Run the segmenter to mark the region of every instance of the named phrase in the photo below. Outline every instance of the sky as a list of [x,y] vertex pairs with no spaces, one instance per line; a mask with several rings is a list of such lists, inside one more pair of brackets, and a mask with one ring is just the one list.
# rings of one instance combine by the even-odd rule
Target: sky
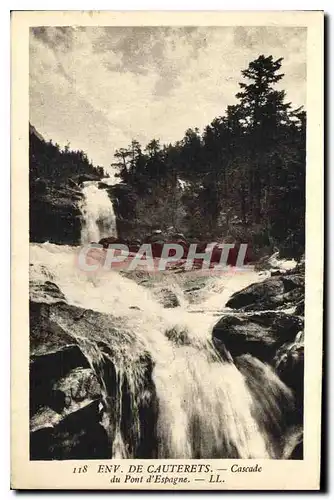
[[144,146],[153,138],[160,139],[161,143],[172,143],[183,138],[186,129],[197,127],[201,130],[215,118],[224,114],[227,106],[236,102],[235,94],[239,91],[238,81],[242,81],[241,70],[247,68],[248,64],[262,54],[276,58],[283,57],[282,71],[285,75],[278,87],[286,89],[287,99],[295,108],[306,104],[306,29],[289,27],[37,27],[30,30],[30,121],[46,140],[51,139],[62,147],[69,142],[71,148],[84,150],[95,165],[100,165],[108,169],[116,149],[126,146],[135,138]]

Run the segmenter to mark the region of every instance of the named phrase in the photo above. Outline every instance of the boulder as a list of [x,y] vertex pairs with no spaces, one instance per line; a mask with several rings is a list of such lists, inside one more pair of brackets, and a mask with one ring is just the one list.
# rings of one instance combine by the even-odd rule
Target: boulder
[[233,294],[225,306],[234,309],[241,309],[245,311],[261,311],[285,307],[289,307],[294,304],[300,301],[304,294],[304,279],[303,275],[294,275],[285,275],[273,276],[264,280],[264,281],[252,284],[240,291]]
[[271,449],[271,454],[281,459],[285,452],[285,447],[286,441],[290,441],[291,432],[296,426],[296,407],[294,398],[290,389],[285,386],[274,371],[273,367],[248,354],[236,357],[234,361],[236,366],[243,376],[246,384],[253,398],[253,412],[256,416],[256,420],[260,429],[262,435],[270,436],[269,445]]
[[277,351],[284,343],[293,341],[296,335],[303,326],[302,318],[281,312],[269,311],[271,312],[254,313],[250,314],[246,313],[231,314],[227,314],[220,319],[214,327],[212,335],[214,344],[216,339],[222,341],[227,349],[233,357],[248,353],[265,362],[271,363]]
[[275,276],[280,276],[284,274],[284,271],[280,270],[281,269],[278,269],[271,271],[270,274],[272,277]]
[[46,408],[42,409],[38,417],[45,422],[45,426],[41,426],[31,430],[30,439],[30,460],[61,460],[106,459],[111,458],[111,451],[108,435],[101,423],[101,415],[99,402],[95,401],[88,405],[81,407],[76,411],[67,415],[58,421],[54,422],[52,410]]
[[159,289],[153,290],[153,293],[157,301],[165,308],[172,308],[179,307],[180,303],[176,293],[171,290],[167,288],[163,288]]
[[266,279],[262,282],[252,284],[240,291],[233,294],[226,304],[226,307],[229,307],[233,309],[239,309],[251,306],[253,310],[263,310],[277,307],[281,302],[281,297],[284,292],[284,284],[282,281],[280,276]]
[[[150,458],[149,452],[156,447],[155,427],[157,408],[155,390],[152,378],[153,363],[137,335],[127,328],[124,319],[82,308],[68,304],[60,289],[51,281],[31,283],[30,320],[30,396],[31,460],[111,458],[114,437],[120,432],[130,455]],[[132,384],[136,373],[136,385]],[[132,408],[135,401],[136,411]]]

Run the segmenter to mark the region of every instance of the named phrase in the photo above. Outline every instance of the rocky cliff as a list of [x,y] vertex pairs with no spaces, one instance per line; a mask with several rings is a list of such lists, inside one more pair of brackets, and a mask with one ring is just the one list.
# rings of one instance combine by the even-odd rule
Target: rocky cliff
[[[48,280],[42,282],[32,282],[30,288],[30,456],[33,460],[105,458],[121,455],[124,450],[134,456],[153,457],[155,446],[156,404],[155,391],[151,377],[153,364],[149,355],[133,334],[120,327],[120,321],[112,316],[85,309],[68,304],[59,288],[52,282]],[[131,359],[127,358],[131,346]],[[131,376],[134,372],[137,376],[135,380]]]
[[103,170],[96,169],[89,162],[85,154],[79,151],[70,151],[67,147],[62,150],[51,142],[47,142],[33,126],[29,123],[29,165],[30,241],[37,242],[43,242],[48,241],[52,243],[74,245],[79,244],[82,224],[82,217],[80,208],[83,196],[82,191],[83,182],[87,180],[99,180],[103,175]]

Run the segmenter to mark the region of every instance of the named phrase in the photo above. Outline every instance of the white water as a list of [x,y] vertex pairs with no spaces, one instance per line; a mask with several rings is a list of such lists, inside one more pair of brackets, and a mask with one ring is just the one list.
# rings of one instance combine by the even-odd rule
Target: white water
[[[190,304],[183,293],[181,283],[169,276],[161,280],[161,286],[170,288],[180,296],[181,306],[174,309],[165,309],[155,300],[153,292],[116,272],[99,270],[93,273],[85,273],[76,266],[77,248],[44,243],[31,245],[31,279],[50,279],[58,285],[70,304],[109,314],[113,328],[119,332],[118,337],[112,332],[103,332],[103,340],[113,348],[112,360],[117,368],[118,396],[116,408],[111,406],[104,423],[112,438],[112,456],[120,458],[131,457],[121,430],[122,381],[127,378],[131,395],[131,406],[135,421],[134,429],[139,438],[140,428],[137,413],[137,392],[142,383],[142,370],[134,360],[138,358],[138,349],[149,352],[154,364],[153,377],[159,408],[157,430],[159,458],[279,458],[283,453],[280,441],[284,441],[284,435],[273,436],[270,423],[274,422],[275,431],[284,432],[282,424],[283,414],[282,404],[292,405],[292,395],[271,369],[258,362],[241,363],[243,369],[239,371],[231,360],[222,360],[211,344],[211,330],[231,293],[261,278],[253,270],[231,273],[209,279],[203,287],[203,299],[200,304]],[[104,190],[98,190],[94,183],[84,187],[85,201],[83,212],[85,219],[82,240],[86,242],[115,234],[115,218],[110,201]],[[94,339],[99,338],[99,332],[94,332],[91,340],[78,338],[78,342],[95,367],[99,366],[101,355]],[[167,338],[172,330],[175,338],[182,337],[187,340],[183,345]],[[264,377],[269,388],[263,392]],[[107,380],[102,380],[105,387],[107,405]],[[247,377],[252,377],[251,385]]]
[[[31,245],[32,279],[43,277],[44,271],[36,264],[42,262],[52,276],[52,280],[61,288],[69,303],[109,314],[116,318],[114,324],[133,334],[151,355],[155,365],[153,376],[159,403],[158,435],[160,457],[190,458],[228,457],[261,458],[276,456],[277,452],[272,446],[272,437],[262,422],[272,418],[272,407],[266,407],[266,400],[261,401],[261,389],[257,393],[256,400],[247,386],[245,378],[233,363],[220,360],[210,344],[211,329],[217,318],[211,315],[212,297],[201,304],[202,309],[210,306],[207,312],[193,313],[185,306],[172,310],[163,309],[153,298],[150,291],[113,271],[87,275],[75,267],[75,256],[78,249],[45,243]],[[168,340],[165,334],[173,328],[177,332],[184,332],[189,340],[189,345],[179,346]],[[124,457],[126,448],[118,427],[113,445],[113,456]],[[272,371],[270,385],[277,396],[278,401],[282,400],[282,384]],[[140,381],[136,381],[137,374],[132,372],[133,392]],[[220,290],[224,285],[224,277],[220,277],[221,285],[212,288]],[[235,290],[239,288],[238,282],[239,276],[234,275]],[[123,364],[123,370],[131,370],[131,363]],[[250,283],[255,278],[252,270],[248,277]],[[287,400],[291,399],[288,389],[284,388]],[[243,287],[247,275],[241,273]],[[125,355],[131,358],[131,346]],[[111,335],[110,342],[114,346],[114,340]],[[229,281],[229,293],[233,289]],[[275,418],[281,419],[278,411]],[[137,305],[140,310],[130,308]]]
[[81,238],[81,243],[85,244],[93,242],[97,242],[102,238],[110,236],[117,236],[116,227],[116,219],[111,201],[106,190],[98,188],[98,182],[88,181],[84,183],[83,193],[84,197],[81,209],[84,217],[84,223]]

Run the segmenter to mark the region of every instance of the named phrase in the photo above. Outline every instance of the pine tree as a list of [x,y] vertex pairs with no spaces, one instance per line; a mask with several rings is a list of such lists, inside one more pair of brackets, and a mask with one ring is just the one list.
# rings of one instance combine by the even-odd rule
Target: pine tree
[[235,95],[240,101],[239,106],[244,110],[244,123],[248,136],[249,163],[248,184],[250,203],[254,222],[259,223],[262,217],[261,202],[264,187],[267,177],[265,156],[269,149],[279,123],[285,119],[290,104],[284,104],[285,92],[274,90],[273,86],[283,78],[284,74],[278,72],[281,68],[283,57],[276,60],[271,56],[260,55],[256,60],[251,62],[246,70],[242,70],[243,77],[249,81],[238,83],[242,90]]

